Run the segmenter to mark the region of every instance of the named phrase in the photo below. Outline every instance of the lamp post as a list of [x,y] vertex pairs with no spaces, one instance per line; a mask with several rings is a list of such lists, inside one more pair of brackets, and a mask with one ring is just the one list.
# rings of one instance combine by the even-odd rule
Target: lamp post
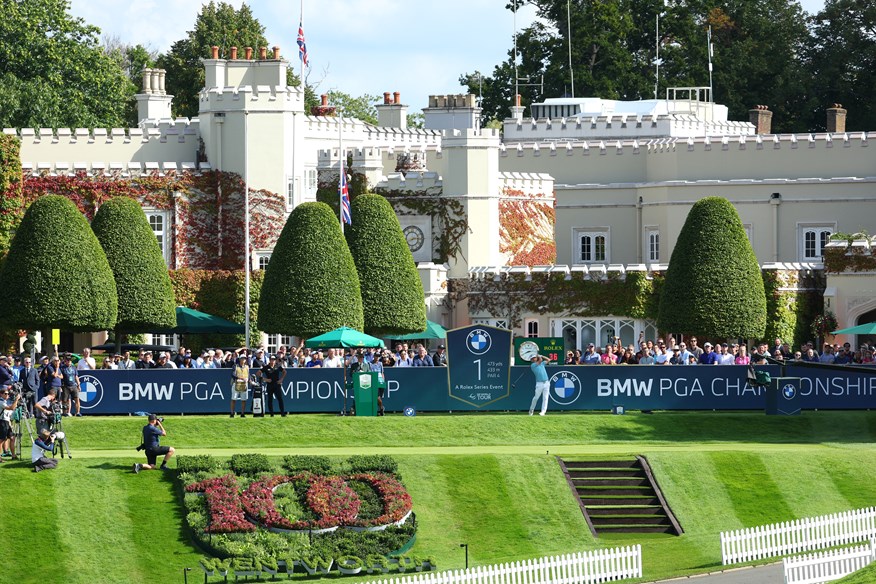
[[466,571],[469,567],[469,545],[466,543],[462,543],[458,546],[465,549],[465,565]]

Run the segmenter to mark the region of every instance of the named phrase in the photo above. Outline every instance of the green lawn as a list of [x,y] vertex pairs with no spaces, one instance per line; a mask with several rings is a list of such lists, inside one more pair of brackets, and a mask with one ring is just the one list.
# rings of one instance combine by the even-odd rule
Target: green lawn
[[[642,544],[646,580],[711,571],[720,568],[719,531],[874,505],[876,476],[876,412],[808,412],[797,418],[767,417],[758,413],[657,413],[652,415],[564,414],[542,418],[507,414],[441,415],[416,417],[356,418],[316,415],[244,420],[217,416],[167,417],[166,426],[171,436],[164,440],[181,454],[205,452],[224,457],[233,452],[261,452],[274,456],[290,453],[344,455],[367,452],[392,453],[413,500],[419,523],[416,552],[434,555],[441,569],[463,568],[464,552],[458,545],[467,542],[472,566],[619,545]],[[183,525],[183,510],[170,475],[157,472],[130,473],[130,464],[142,459],[134,450],[144,418],[86,418],[64,421],[75,457],[63,460],[57,470],[35,474],[23,463],[5,463],[0,468],[6,498],[0,532],[7,549],[4,576],[15,582],[181,582],[184,568],[193,566],[192,583],[204,578],[196,564],[201,552],[192,545]],[[593,539],[556,463],[555,454],[587,458],[617,457],[635,453],[647,456],[668,500],[686,533],[681,537],[625,535]],[[35,548],[43,552],[44,561],[33,561]]]

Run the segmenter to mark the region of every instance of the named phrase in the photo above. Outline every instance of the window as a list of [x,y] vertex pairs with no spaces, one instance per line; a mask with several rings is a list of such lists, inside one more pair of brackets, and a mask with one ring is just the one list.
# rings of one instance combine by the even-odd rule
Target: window
[[836,224],[802,224],[798,226],[799,244],[799,257],[800,261],[821,261],[823,254],[823,248],[830,240],[831,235],[836,231]]
[[591,230],[576,230],[574,239],[576,247],[574,255],[576,259],[577,263],[609,263],[609,235],[607,227]]
[[293,343],[293,338],[291,335],[271,334],[267,335],[266,349],[266,353],[271,354],[275,354],[280,346],[284,346],[288,349]]
[[746,236],[749,242],[753,244],[752,235],[752,224],[750,223],[744,223],[743,226]]
[[286,185],[287,207],[294,207],[295,203],[295,194],[294,177],[287,177],[286,181]]
[[530,338],[534,338],[539,336],[539,321],[536,319],[527,319],[526,324],[526,336]]
[[163,257],[168,265],[170,260],[170,249],[171,247],[169,239],[169,213],[166,211],[148,211],[147,209],[146,213],[150,226],[157,239]]
[[163,345],[170,346],[176,348],[175,334],[164,334],[152,333],[152,344],[159,345]]
[[604,318],[592,318],[552,319],[549,326],[553,336],[564,338],[565,349],[586,349],[590,342],[602,348],[607,344],[616,342],[619,338],[625,347],[637,343],[639,332],[644,332],[646,339],[657,339],[657,334],[655,322],[648,320],[606,317]]
[[645,230],[645,236],[644,240],[645,246],[645,258],[647,262],[659,262],[660,257],[659,230],[655,228],[649,228]]
[[314,168],[305,171],[306,189],[308,197],[309,196],[315,197],[318,189],[318,171]]
[[255,269],[262,270],[266,269],[270,261],[272,251],[255,251],[256,262]]

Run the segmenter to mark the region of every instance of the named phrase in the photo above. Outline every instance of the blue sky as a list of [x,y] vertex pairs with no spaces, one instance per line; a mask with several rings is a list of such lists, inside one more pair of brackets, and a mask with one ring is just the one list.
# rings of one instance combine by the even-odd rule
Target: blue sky
[[[412,112],[427,106],[428,95],[460,93],[459,74],[477,70],[490,75],[495,65],[505,59],[512,42],[514,19],[512,13],[505,9],[505,0],[304,0],[304,28],[311,65],[307,82],[318,85],[318,92],[336,89],[355,96],[398,91]],[[144,0],[122,3],[117,0],[70,0],[72,13],[99,27],[104,34],[119,37],[122,42],[142,45],[164,52],[191,29],[202,4],[202,0]],[[296,40],[301,0],[256,0],[249,3],[255,15],[266,28],[266,37],[270,45],[279,45],[285,58],[298,68]],[[522,28],[532,21],[535,12],[527,6],[517,13],[517,27]],[[803,7],[810,12],[820,10],[824,0],[803,0]],[[236,7],[240,0],[230,0]]]

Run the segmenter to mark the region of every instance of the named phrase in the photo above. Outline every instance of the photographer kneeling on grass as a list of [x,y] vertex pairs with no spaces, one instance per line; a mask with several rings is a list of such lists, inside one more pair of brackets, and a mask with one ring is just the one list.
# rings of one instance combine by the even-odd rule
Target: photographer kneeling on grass
[[162,470],[170,470],[167,466],[167,462],[173,455],[175,451],[173,447],[160,446],[160,437],[168,435],[162,425],[163,419],[153,414],[149,414],[148,419],[148,424],[142,429],[143,440],[137,450],[145,449],[145,453],[147,458],[148,464],[135,463],[133,467],[133,472],[138,473],[142,470],[152,470],[158,468],[156,465],[158,456],[165,456],[160,468]]
[[32,461],[34,468],[34,472],[39,472],[43,470],[56,468],[57,464],[57,459],[47,457],[46,454],[52,452],[54,448],[54,441],[56,437],[62,439],[64,436],[62,432],[52,433],[47,429],[43,429],[39,431],[38,436],[34,442],[32,448]]

